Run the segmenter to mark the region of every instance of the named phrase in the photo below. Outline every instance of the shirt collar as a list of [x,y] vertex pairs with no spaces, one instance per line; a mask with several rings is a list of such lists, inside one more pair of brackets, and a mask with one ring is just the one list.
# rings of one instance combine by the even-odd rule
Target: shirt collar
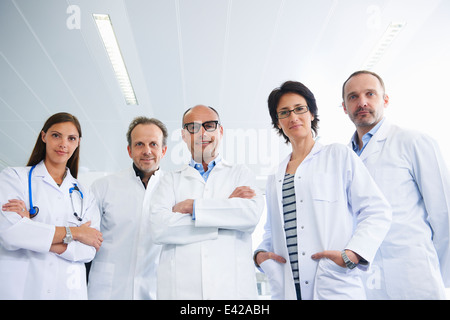
[[[192,158],[191,159],[189,165],[190,166],[198,170],[204,171],[203,170],[203,166],[202,164],[197,162]],[[208,170],[212,169],[214,166],[222,160],[220,153],[219,155],[217,155],[215,159],[211,161],[208,165]]]
[[[145,173],[138,168],[137,167],[134,163],[134,161],[132,166],[136,175],[141,181],[143,183],[144,187],[146,187],[143,181],[142,181],[145,176]],[[152,175],[152,176],[156,174],[156,173],[159,169],[159,166],[158,169],[156,169]]]
[[351,139],[352,145],[353,150],[358,153],[361,153],[364,148],[370,140],[376,133],[378,131],[385,119],[383,118],[380,122],[367,133],[362,137],[363,145],[362,149],[360,150],[359,151],[358,135],[356,131],[355,132]]
[[136,175],[138,177],[142,180],[144,178],[144,174],[133,162],[133,168]]

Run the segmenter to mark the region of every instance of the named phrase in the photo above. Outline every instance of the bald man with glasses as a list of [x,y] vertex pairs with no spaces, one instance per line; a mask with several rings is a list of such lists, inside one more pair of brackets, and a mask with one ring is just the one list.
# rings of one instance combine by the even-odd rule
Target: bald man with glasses
[[182,137],[192,156],[190,163],[178,170],[164,176],[151,202],[151,233],[156,243],[163,245],[158,270],[158,286],[157,299],[256,299],[257,295],[255,270],[252,259],[252,233],[260,219],[264,205],[262,195],[255,186],[255,176],[246,166],[228,164],[219,153],[219,148],[223,135],[223,129],[217,111],[210,107],[199,105],[185,111],[182,122]]

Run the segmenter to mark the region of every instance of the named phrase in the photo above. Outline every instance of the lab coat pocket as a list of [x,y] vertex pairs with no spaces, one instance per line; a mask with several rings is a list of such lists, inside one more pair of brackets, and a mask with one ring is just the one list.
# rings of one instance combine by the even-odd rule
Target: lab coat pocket
[[86,221],[79,221],[73,214],[68,217],[67,226],[72,227],[78,227],[83,223],[88,222]]
[[98,300],[111,299],[112,288],[113,284],[114,272],[115,267],[113,263],[107,263],[99,261],[94,260],[89,276],[89,283],[88,298],[91,299]]
[[[420,245],[400,246],[402,245],[389,245],[389,247],[384,247],[379,250],[383,258],[383,268],[391,271],[383,273],[387,294],[396,299],[406,299],[411,300],[422,299],[445,299],[445,294],[443,291],[442,280],[437,256],[431,255],[427,249]],[[409,290],[402,289],[411,284],[420,282],[420,286],[410,288]]]
[[0,300],[9,300],[24,299],[25,283],[28,277],[28,273],[29,261],[20,260],[4,259],[0,259]]
[[358,269],[350,269],[341,267],[329,259],[320,259],[318,266],[315,280],[314,293],[314,299],[329,300],[360,299],[364,299],[366,298],[361,277],[360,270]]
[[271,259],[269,259],[261,263],[260,267],[264,272],[268,279],[271,291],[272,299],[276,300],[279,299],[283,299],[284,295],[284,265]]
[[329,202],[329,203],[337,201],[339,198],[339,192],[338,194],[339,186],[338,175],[333,173],[315,173],[313,182],[311,186],[311,192],[313,200],[320,201]]
[[[376,168],[374,171],[374,178],[380,187],[389,202],[391,206],[396,208],[401,205],[405,203],[405,197],[411,197],[411,199],[414,199],[413,194],[416,194],[416,197],[420,198],[422,197],[418,192],[417,185],[408,169],[400,167],[396,168]],[[397,192],[402,189],[401,193]],[[393,210],[394,212],[397,210]]]

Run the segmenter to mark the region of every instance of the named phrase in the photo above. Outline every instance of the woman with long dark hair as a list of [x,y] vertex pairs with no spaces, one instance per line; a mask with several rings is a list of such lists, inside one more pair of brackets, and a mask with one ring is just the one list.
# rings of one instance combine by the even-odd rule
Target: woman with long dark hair
[[291,147],[292,151],[280,164],[276,173],[268,178],[266,192],[268,216],[263,241],[254,255],[256,264],[265,272],[270,282],[272,297],[276,299],[366,299],[360,271],[367,269],[390,226],[391,220],[391,209],[361,161],[348,147],[339,144],[323,145],[315,139],[318,129],[318,109],[313,93],[300,82],[288,81],[279,88],[274,89],[268,97],[268,106],[273,126]]
[[0,172],[0,202],[1,206],[0,223],[0,299],[87,299],[87,294],[85,268],[84,263],[92,260],[103,241],[99,228],[100,214],[93,197],[77,181],[81,127],[76,117],[67,113],[58,113],[51,116],[45,123],[37,138],[35,146],[26,167],[9,167]]

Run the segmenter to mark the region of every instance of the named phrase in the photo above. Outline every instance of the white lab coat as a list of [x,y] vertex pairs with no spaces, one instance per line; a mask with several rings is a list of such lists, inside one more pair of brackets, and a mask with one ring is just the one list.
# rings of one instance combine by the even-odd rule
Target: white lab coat
[[368,298],[375,299],[445,299],[444,284],[450,288],[450,219],[449,215],[450,201],[450,176],[437,144],[434,140],[427,136],[414,131],[401,129],[386,119],[364,149],[360,157],[391,205],[393,212],[392,226],[374,261],[373,272],[368,274],[367,289]]
[[[261,192],[254,186],[254,176],[245,165],[231,165],[222,159],[212,170],[206,183],[197,170],[187,165],[181,169],[164,176],[153,196],[151,207],[151,233],[155,241],[163,245],[158,272],[158,299],[257,299],[256,280],[256,272],[252,259],[252,240],[251,235],[261,216],[264,204]],[[172,207],[177,203],[187,199],[195,199],[195,221],[191,215],[172,212]],[[241,186],[250,186],[258,193],[254,199],[228,198],[235,188]]]
[[[71,176],[69,169],[62,184],[59,188],[48,172],[43,162],[39,162],[32,174],[32,200],[34,205],[39,207],[39,214],[32,219],[23,218],[14,212],[7,212],[1,211],[0,220],[0,299],[87,299],[85,263],[92,260],[96,252],[95,248],[76,241],[69,243],[65,252],[60,255],[49,251],[53,238],[56,226],[63,226],[76,227],[91,220],[91,226],[99,230],[100,216],[94,198],[88,191],[78,184],[77,180]],[[0,175],[0,206],[10,199],[19,199],[24,201],[29,209],[28,182],[28,175],[30,167],[5,168]],[[78,185],[84,196],[82,223],[75,218],[68,190],[73,187],[74,182]],[[81,205],[78,195],[75,191],[73,195],[75,209],[79,214]]]
[[[359,264],[357,268],[350,270],[337,265],[329,259],[314,260],[310,257],[315,253],[327,250],[351,249],[370,263],[389,228],[391,220],[391,211],[390,207],[370,176],[363,164],[351,150],[343,145],[335,144],[324,146],[316,142],[312,150],[296,170],[294,181],[296,202],[299,270],[302,299],[365,299],[364,289],[360,272],[367,270],[368,266]],[[268,216],[263,240],[258,249],[273,252],[285,258],[288,263],[282,264],[270,259],[261,264],[261,268],[266,274],[269,280],[273,299],[296,299],[295,287],[287,249],[284,227],[282,196],[282,186],[287,165],[290,158],[290,154],[280,165],[276,174],[269,177],[266,191]]]
[[161,246],[153,243],[150,235],[148,221],[148,210],[142,210],[144,198],[148,200],[151,194],[159,182],[162,173],[159,169],[150,179],[146,189],[132,167],[119,173],[102,178],[94,182],[91,188],[96,198],[102,215],[101,224],[101,230],[104,239],[101,249],[93,261],[89,275],[89,283],[88,287],[89,299],[156,299],[156,272]]

